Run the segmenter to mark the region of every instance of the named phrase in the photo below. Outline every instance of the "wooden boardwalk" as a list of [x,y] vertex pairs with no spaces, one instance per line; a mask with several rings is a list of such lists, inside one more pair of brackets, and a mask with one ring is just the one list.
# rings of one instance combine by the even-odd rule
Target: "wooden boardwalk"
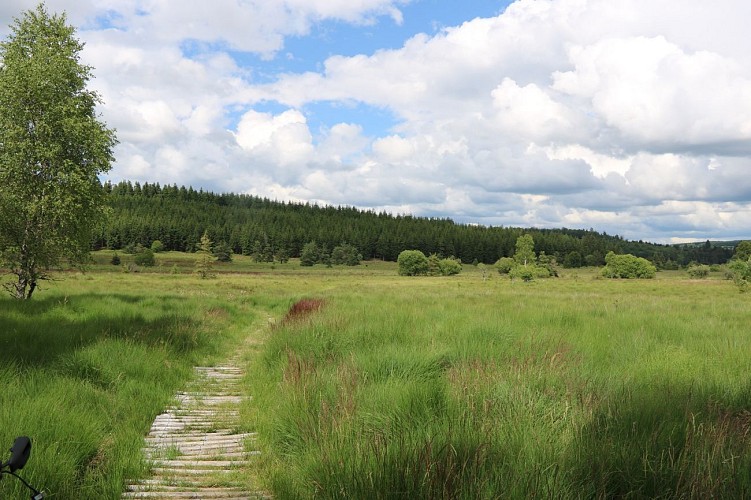
[[152,465],[150,478],[128,484],[122,498],[179,499],[247,499],[270,498],[266,493],[258,491],[249,491],[242,485],[247,485],[247,465],[259,451],[249,451],[256,436],[252,433],[235,432],[239,419],[238,406],[243,399],[239,387],[243,372],[235,366],[195,367],[198,378],[194,390],[177,393],[176,403],[156,418],[147,437],[143,452]]

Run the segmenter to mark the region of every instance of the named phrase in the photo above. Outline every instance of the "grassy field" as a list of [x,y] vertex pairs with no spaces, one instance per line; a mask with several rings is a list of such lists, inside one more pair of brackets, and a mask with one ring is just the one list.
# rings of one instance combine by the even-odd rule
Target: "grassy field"
[[[689,280],[684,273],[659,273],[657,280],[609,282],[592,271],[564,272],[561,278],[521,284],[491,274],[487,281],[472,265],[452,278],[400,278],[393,263],[371,262],[356,268],[301,268],[294,262],[283,265],[255,264],[244,258],[217,267],[218,279],[200,280],[192,275],[193,255],[158,254],[156,267],[127,273],[108,263],[112,253],[100,252],[87,275],[68,271],[27,304],[0,297],[0,373],[6,389],[0,393],[0,446],[25,433],[34,439],[32,458],[22,475],[60,498],[115,498],[125,479],[144,473],[138,450],[151,421],[190,376],[190,366],[228,356],[230,351],[243,348],[248,366],[247,389],[252,398],[243,409],[248,427],[259,432],[263,450],[258,470],[248,472],[280,498],[544,498],[653,497],[676,498],[739,497],[751,495],[751,338],[748,334],[749,298],[722,279]],[[287,310],[300,299],[320,300],[321,308],[285,318]],[[0,497],[19,492],[13,480],[0,481]]]

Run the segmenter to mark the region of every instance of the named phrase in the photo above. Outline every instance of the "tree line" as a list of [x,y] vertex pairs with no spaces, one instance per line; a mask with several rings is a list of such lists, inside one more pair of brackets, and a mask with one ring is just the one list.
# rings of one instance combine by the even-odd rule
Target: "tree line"
[[395,261],[402,250],[412,249],[445,257],[455,257],[465,263],[495,263],[499,258],[513,256],[517,239],[524,234],[533,235],[535,251],[556,259],[559,264],[569,267],[604,264],[607,253],[628,253],[648,259],[660,268],[685,266],[692,262],[718,264],[726,262],[732,255],[732,250],[707,244],[696,246],[662,245],[639,241],[631,241],[589,229],[537,229],[510,227],[490,227],[455,223],[447,218],[442,219],[397,215],[345,206],[321,206],[316,204],[278,201],[251,195],[212,192],[183,186],[124,181],[116,184],[106,182],[102,187],[112,212],[94,231],[92,249],[119,249],[138,244],[148,247],[157,239],[168,250],[194,252],[205,232],[213,242],[226,244],[235,254],[293,257],[300,257],[306,244],[313,242],[320,248],[331,250],[345,244],[355,247],[363,259],[379,259]]

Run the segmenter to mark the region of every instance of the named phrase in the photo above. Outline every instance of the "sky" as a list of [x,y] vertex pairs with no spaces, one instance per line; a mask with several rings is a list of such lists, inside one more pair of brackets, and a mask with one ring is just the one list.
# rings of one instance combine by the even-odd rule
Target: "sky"
[[[117,131],[116,163],[103,180],[185,185],[217,192],[245,193],[285,201],[303,201],[454,220],[459,223],[546,228],[585,228],[653,242],[751,239],[751,39],[748,35],[751,1],[736,0],[276,0],[46,0],[49,12],[64,12],[85,46],[80,59],[94,68],[89,87],[101,93],[100,118]],[[36,6],[36,0],[4,0],[0,6],[0,37],[7,38],[13,18]]]

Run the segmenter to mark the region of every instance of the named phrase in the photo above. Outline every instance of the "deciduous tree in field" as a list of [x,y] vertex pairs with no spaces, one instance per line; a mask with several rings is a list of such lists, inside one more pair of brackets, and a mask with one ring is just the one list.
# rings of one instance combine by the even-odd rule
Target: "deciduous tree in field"
[[40,5],[14,21],[9,37],[0,44],[0,185],[0,265],[10,269],[15,278],[4,286],[17,299],[30,299],[40,280],[49,279],[48,270],[62,260],[81,265],[88,259],[92,228],[104,215],[104,193],[98,175],[110,169],[116,142],[115,134],[97,117],[96,106],[101,100],[97,93],[86,89],[93,68],[80,63],[79,54],[84,46],[74,37],[75,29],[67,24],[65,15],[51,15]]
[[516,245],[516,250],[514,255],[514,259],[517,263],[526,267],[527,265],[536,263],[536,256],[534,250],[534,241],[532,235],[526,234],[517,238]]

